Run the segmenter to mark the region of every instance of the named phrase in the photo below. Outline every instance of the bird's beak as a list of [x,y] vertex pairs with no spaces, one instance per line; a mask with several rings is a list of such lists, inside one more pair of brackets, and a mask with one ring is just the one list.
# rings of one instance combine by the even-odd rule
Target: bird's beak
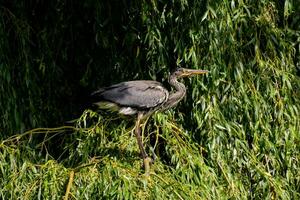
[[198,75],[205,74],[209,72],[208,70],[197,70],[189,69],[185,69],[182,75],[181,76],[181,77],[185,77],[194,75]]

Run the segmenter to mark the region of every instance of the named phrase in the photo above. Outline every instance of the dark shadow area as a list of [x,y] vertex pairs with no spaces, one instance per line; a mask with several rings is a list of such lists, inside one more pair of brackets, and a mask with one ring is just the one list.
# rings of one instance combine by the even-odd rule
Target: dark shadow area
[[[3,46],[7,51],[0,57],[4,58],[10,78],[3,86],[14,88],[13,90],[8,88],[7,98],[11,98],[10,102],[4,99],[2,107],[8,107],[7,114],[11,118],[5,123],[13,123],[6,127],[8,132],[23,131],[37,126],[52,127],[59,126],[64,122],[81,115],[84,110],[89,107],[89,96],[91,92],[101,87],[125,80],[131,79],[142,71],[148,70],[142,68],[144,60],[144,54],[136,55],[136,49],[141,45],[137,35],[144,29],[136,29],[140,23],[139,15],[136,15],[140,4],[129,1],[89,1],[85,2],[69,1],[38,1],[34,0],[24,2],[14,1],[5,1],[1,6],[1,16],[3,20],[2,28],[5,35]],[[9,115],[15,110],[19,110],[15,115]]]

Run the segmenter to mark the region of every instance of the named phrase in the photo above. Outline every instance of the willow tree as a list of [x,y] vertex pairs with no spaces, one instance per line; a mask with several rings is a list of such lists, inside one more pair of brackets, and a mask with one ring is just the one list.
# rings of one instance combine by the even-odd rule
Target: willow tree
[[[18,1],[1,4],[0,43],[0,74],[1,86],[0,101],[1,129],[0,158],[0,195],[2,199],[21,197],[25,199],[45,198],[59,199],[63,196],[76,199],[217,199],[239,198],[244,199],[298,199],[300,195],[300,134],[300,95],[299,90],[300,52],[300,3],[296,1],[249,0],[215,1],[187,0],[161,1],[106,1],[64,2],[58,1],[38,1],[22,2]],[[148,122],[149,126],[144,129],[144,142],[148,150],[153,150],[158,157],[148,178],[144,176],[137,145],[132,132],[134,122],[130,120],[119,118],[104,112],[97,113],[88,109],[84,96],[96,88],[121,81],[137,79],[156,79],[165,83],[169,70],[180,67],[209,69],[210,75],[185,82],[189,89],[187,98],[174,110],[154,115]],[[63,124],[74,118],[79,118],[67,125]],[[50,126],[58,128],[36,128]]]

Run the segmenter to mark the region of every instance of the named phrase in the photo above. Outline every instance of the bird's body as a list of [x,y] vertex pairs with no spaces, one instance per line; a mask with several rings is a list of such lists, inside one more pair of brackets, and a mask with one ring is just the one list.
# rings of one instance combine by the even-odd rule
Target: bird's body
[[160,83],[156,81],[144,80],[130,81],[124,82],[107,87],[101,88],[93,93],[92,94],[95,100],[95,104],[99,106],[102,109],[111,109],[117,111],[121,114],[126,115],[133,115],[137,114],[136,131],[136,135],[141,153],[144,160],[144,164],[147,157],[148,157],[143,147],[142,140],[140,134],[140,123],[144,116],[150,116],[153,112],[158,111],[162,111],[166,110],[175,106],[182,100],[186,93],[186,87],[176,79],[186,77],[196,74],[204,74],[209,72],[206,70],[194,70],[182,68],[178,68],[169,78],[169,82],[171,86],[173,86],[174,90],[170,92]]
[[136,81],[132,81],[124,82],[100,89],[92,94],[98,101],[96,104],[101,108],[109,108],[113,110],[118,110],[119,113],[125,115],[133,115],[138,113],[136,112],[146,112],[153,111],[161,106],[168,100],[169,94],[168,90],[164,88],[162,84],[158,82],[154,81],[146,80],[138,80]]

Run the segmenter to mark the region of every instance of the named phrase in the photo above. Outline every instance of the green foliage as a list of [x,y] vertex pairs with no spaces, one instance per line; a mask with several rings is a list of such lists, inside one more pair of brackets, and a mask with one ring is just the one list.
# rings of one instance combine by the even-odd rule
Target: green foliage
[[[90,0],[83,3],[52,1],[46,2],[32,1],[27,5],[21,2],[1,5],[0,39],[0,115],[3,119],[0,123],[1,138],[0,149],[0,199],[59,199],[67,195],[71,199],[300,199],[300,78],[300,3],[294,0],[276,1],[269,0],[257,1],[241,0],[209,1],[194,0],[154,1],[96,1]],[[163,113],[156,113],[142,130],[147,152],[154,151],[158,158],[151,168],[150,177],[144,175],[133,130],[134,122],[129,119],[122,119],[106,113],[86,110],[73,125],[54,128],[39,128],[9,137],[12,133],[40,126],[60,124],[74,116],[79,116],[85,106],[81,105],[82,92],[123,80],[150,78],[160,79],[177,66],[207,69],[211,72],[206,76],[184,81],[188,87],[187,98],[176,109]]]

